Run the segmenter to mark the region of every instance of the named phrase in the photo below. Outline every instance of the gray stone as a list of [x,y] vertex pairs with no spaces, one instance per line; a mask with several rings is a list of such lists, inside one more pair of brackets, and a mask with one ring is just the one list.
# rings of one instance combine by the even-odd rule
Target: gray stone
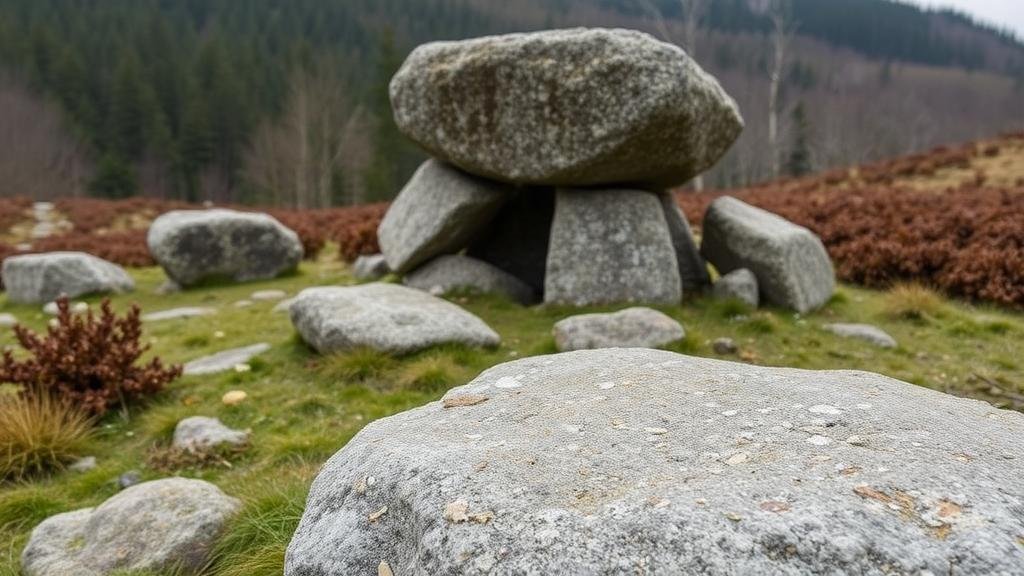
[[659,348],[685,338],[685,331],[681,324],[665,314],[649,308],[636,307],[609,314],[589,314],[573,316],[555,323],[553,331],[556,346],[559,351],[570,351],[606,348]]
[[711,283],[706,261],[701,255],[688,220],[672,194],[666,193],[659,195],[672,241],[676,254],[681,282],[684,295],[694,292],[699,293],[706,289]]
[[191,361],[184,365],[183,371],[184,375],[203,375],[219,373],[234,369],[236,365],[247,363],[255,357],[269,350],[271,346],[265,342],[225,351]]
[[234,302],[233,305],[236,308],[245,308],[250,307],[255,304],[252,300],[244,299]]
[[745,268],[740,268],[722,276],[713,286],[713,294],[716,299],[733,299],[738,300],[755,309],[759,306],[759,288],[757,279],[753,272]]
[[266,214],[240,212],[226,209],[174,211],[163,214],[154,221],[149,229],[147,241],[151,253],[172,280],[183,286],[191,286],[209,279],[225,279],[238,282],[271,279],[296,268],[303,257],[303,247],[297,235],[274,218]]
[[291,306],[297,298],[293,297],[281,301],[276,304],[272,310],[273,312],[278,313],[285,312],[289,312]]
[[1024,501],[1024,415],[870,373],[767,368],[642,349],[608,349],[529,358],[491,368],[469,384],[449,391],[441,401],[370,423],[325,464],[312,486],[305,511],[286,553],[285,576],[371,574],[383,559],[394,574],[607,574],[947,574],[952,564],[959,575],[1017,574],[1024,563],[1019,502]]
[[378,229],[380,247],[390,270],[396,273],[404,273],[439,255],[458,252],[467,246],[482,229],[491,221],[512,191],[506,186],[471,176],[436,160],[429,160],[420,167],[390,206]]
[[0,313],[0,327],[7,328],[12,327],[18,324],[18,320],[13,314],[7,313]]
[[251,300],[258,301],[278,301],[287,298],[287,292],[281,290],[270,289],[266,290],[262,290],[254,292],[250,295]]
[[244,446],[248,441],[248,432],[227,428],[219,419],[201,416],[194,416],[182,420],[177,424],[174,432],[172,446],[177,449],[192,452],[201,452],[227,445],[231,447]]
[[433,259],[405,276],[403,282],[408,286],[434,294],[445,294],[456,291],[500,295],[522,304],[530,304],[534,299],[533,289],[514,276],[484,261],[461,255],[447,255]]
[[218,310],[208,307],[183,307],[148,313],[141,316],[142,321],[160,321],[198,317],[215,314]]
[[849,324],[838,323],[834,324],[827,324],[822,327],[827,330],[839,336],[846,338],[853,338],[860,339],[882,348],[896,348],[898,345],[896,340],[890,335],[876,326],[864,324]]
[[362,255],[358,257],[353,264],[353,274],[357,280],[377,280],[389,274],[390,270],[386,259],[383,254],[375,254],[373,255]]
[[67,470],[80,473],[88,472],[94,470],[97,466],[97,460],[95,456],[86,456],[78,459],[69,466]]
[[292,323],[304,341],[320,352],[326,354],[364,347],[388,353],[404,354],[447,343],[458,343],[474,346],[497,346],[500,342],[499,335],[476,316],[451,303],[415,289],[392,284],[373,283],[356,286],[311,288],[304,290],[292,305],[290,311]]
[[4,259],[2,267],[2,280],[10,302],[28,304],[40,304],[52,301],[63,295],[70,298],[90,294],[121,293],[134,291],[134,281],[120,266],[83,252],[52,252],[48,253],[13,256]]
[[634,30],[570,29],[425,44],[414,50],[391,82],[391,100],[398,128],[436,157],[480,176],[521,184],[583,186],[628,183],[680,184],[711,167],[738,137],[744,125],[736,105],[717,82],[679,48]]
[[123,490],[139,484],[142,480],[142,476],[140,472],[136,470],[130,470],[119,475],[116,482],[119,489]]
[[738,347],[732,338],[724,337],[713,340],[712,347],[715,353],[721,355],[730,355],[738,352]]
[[676,304],[681,301],[682,293],[677,260],[660,201],[655,193],[635,190],[591,190],[559,189],[557,197],[547,262],[544,297],[546,303],[581,306],[628,302],[656,304]]
[[45,520],[34,529],[21,558],[22,571],[25,576],[100,576],[125,571],[154,573],[199,574],[209,562],[213,545],[228,521],[241,507],[240,501],[225,495],[218,487],[204,481],[180,478],[169,478],[136,485],[117,494],[99,506],[56,515]]
[[467,255],[490,263],[518,278],[530,286],[538,297],[543,294],[546,264],[555,203],[555,190],[550,188],[538,188],[519,191],[510,198],[476,241],[467,249]]
[[794,224],[778,216],[731,197],[721,197],[710,205],[703,221],[702,253],[723,275],[741,268],[748,268],[757,277],[761,298],[771,304],[789,308],[801,313],[813,311],[828,302],[835,290],[835,276],[832,264],[820,239],[808,229]]
[[154,291],[155,294],[160,295],[167,295],[179,293],[183,290],[182,286],[173,280],[168,279],[159,285]]

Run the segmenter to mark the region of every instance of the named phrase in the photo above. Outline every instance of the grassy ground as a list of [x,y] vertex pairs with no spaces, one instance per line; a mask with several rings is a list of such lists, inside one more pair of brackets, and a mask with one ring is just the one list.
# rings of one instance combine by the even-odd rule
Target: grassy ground
[[[398,359],[366,351],[320,358],[297,339],[285,313],[272,313],[273,302],[241,308],[233,306],[256,290],[275,288],[294,294],[306,286],[353,283],[346,268],[326,257],[321,263],[305,264],[297,275],[273,281],[236,286],[214,286],[162,297],[153,292],[165,278],[159,269],[136,270],[137,292],[113,299],[120,310],[136,302],[147,312],[182,306],[213,306],[220,310],[212,316],[147,324],[146,331],[154,352],[170,362],[182,362],[225,349],[266,341],[274,347],[252,364],[252,371],[182,378],[148,406],[103,419],[88,453],[97,457],[99,468],[87,473],[62,472],[31,483],[0,485],[0,574],[17,572],[18,558],[32,528],[50,514],[98,504],[116,492],[114,481],[120,473],[136,468],[147,480],[175,474],[206,479],[244,501],[244,508],[219,543],[209,574],[246,576],[281,573],[285,548],[302,512],[306,492],[320,465],[370,421],[435,400],[448,388],[468,382],[483,369],[514,358],[554,352],[551,325],[574,312],[567,309],[524,308],[495,298],[469,297],[455,299],[489,323],[504,339],[500,348],[481,352],[452,346]],[[843,286],[826,309],[805,318],[777,310],[748,311],[738,304],[701,299],[662,310],[684,323],[688,338],[672,348],[691,355],[714,356],[710,343],[717,337],[732,336],[741,347],[739,359],[760,364],[823,369],[865,369],[948,392],[985,399],[1006,407],[1024,408],[1024,316],[1016,313],[949,302],[918,289],[884,293]],[[166,457],[175,422],[190,415],[217,416],[231,427],[252,430],[252,444],[246,451],[203,466]],[[879,350],[865,343],[837,338],[819,328],[824,322],[872,322],[892,334],[903,346],[894,350]],[[0,312],[10,312],[37,329],[48,321],[37,307],[16,306],[0,298]],[[225,407],[220,398],[230,390],[245,390],[250,397],[239,406]],[[11,334],[3,334],[0,344],[13,344]]]

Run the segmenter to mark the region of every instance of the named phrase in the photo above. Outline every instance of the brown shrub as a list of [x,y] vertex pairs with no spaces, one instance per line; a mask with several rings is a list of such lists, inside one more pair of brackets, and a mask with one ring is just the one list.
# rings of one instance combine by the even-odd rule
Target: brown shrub
[[71,401],[73,405],[91,414],[101,415],[111,408],[139,401],[162,390],[165,385],[182,374],[181,366],[164,367],[159,357],[140,367],[135,364],[149,348],[140,344],[141,326],[139,307],[135,306],[122,318],[115,315],[108,300],[103,301],[98,318],[91,310],[81,315],[71,315],[67,298],[62,298],[58,301],[59,313],[45,335],[40,335],[21,325],[15,326],[14,330],[20,345],[32,355],[24,360],[17,360],[10,350],[4,352],[0,373],[0,381],[22,385],[29,394],[48,395]]
[[156,264],[149,250],[146,240],[147,231],[143,229],[129,229],[131,230],[87,233],[76,231],[62,235],[45,238],[34,242],[32,252],[69,251],[82,251],[126,267],[143,267]]

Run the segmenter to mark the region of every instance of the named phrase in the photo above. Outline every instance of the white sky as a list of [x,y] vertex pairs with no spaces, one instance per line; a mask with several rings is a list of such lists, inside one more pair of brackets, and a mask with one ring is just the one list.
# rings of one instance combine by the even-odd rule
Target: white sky
[[952,7],[962,12],[967,13],[977,19],[1004,29],[1009,29],[1016,33],[1018,38],[1024,39],[1024,0],[910,0],[917,4],[934,7]]

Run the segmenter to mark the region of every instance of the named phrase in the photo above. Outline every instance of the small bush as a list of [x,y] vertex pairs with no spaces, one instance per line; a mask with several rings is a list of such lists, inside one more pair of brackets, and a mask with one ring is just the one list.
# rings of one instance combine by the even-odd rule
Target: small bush
[[98,318],[90,311],[83,315],[71,315],[67,298],[58,300],[59,313],[54,324],[50,326],[46,335],[40,335],[21,325],[14,327],[19,344],[32,355],[26,360],[16,360],[11,351],[5,351],[0,369],[0,381],[23,385],[28,395],[49,395],[64,400],[92,415],[101,415],[111,408],[138,401],[161,391],[165,385],[182,374],[181,366],[165,367],[157,357],[144,366],[135,365],[150,346],[140,344],[141,329],[140,310],[136,305],[123,317],[119,317],[112,311],[109,300],[103,301]]
[[79,455],[91,436],[92,422],[88,415],[65,400],[57,400],[46,394],[0,394],[0,480],[16,480],[37,475],[62,466]]
[[888,315],[895,318],[919,321],[926,321],[941,315],[944,306],[942,298],[934,291],[926,287],[916,284],[898,284],[891,289],[885,298],[885,307]]

